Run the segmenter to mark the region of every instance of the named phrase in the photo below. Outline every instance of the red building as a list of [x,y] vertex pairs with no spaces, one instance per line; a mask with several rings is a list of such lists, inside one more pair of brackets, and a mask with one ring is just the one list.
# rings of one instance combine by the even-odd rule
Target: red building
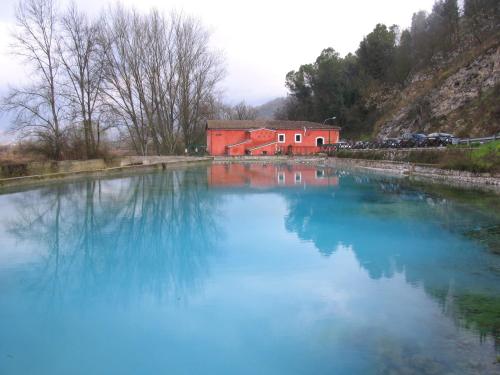
[[235,156],[246,155],[267,155],[286,154],[303,155],[319,153],[321,145],[339,142],[340,127],[311,122],[301,121],[257,120],[253,121],[247,120],[209,120],[206,127],[207,137],[207,150],[209,154],[214,156],[221,155]]

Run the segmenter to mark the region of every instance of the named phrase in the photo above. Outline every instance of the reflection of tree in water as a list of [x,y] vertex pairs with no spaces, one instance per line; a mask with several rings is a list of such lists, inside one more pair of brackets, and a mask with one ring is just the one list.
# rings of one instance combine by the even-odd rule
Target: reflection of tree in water
[[37,263],[36,279],[31,280],[30,287],[39,293],[51,293],[58,301],[76,292],[80,298],[105,297],[126,300],[128,296],[141,293],[159,298],[172,297],[177,298],[186,297],[197,288],[208,272],[208,260],[214,254],[218,231],[214,218],[217,214],[216,199],[209,193],[206,183],[206,176],[200,176],[201,171],[188,169],[136,176],[124,179],[107,181],[95,180],[72,184],[58,185],[41,190],[23,194],[23,200],[18,202],[17,216],[10,224],[10,230],[19,240],[37,243],[43,256],[43,262]]
[[444,312],[454,317],[458,323],[477,330],[482,334],[490,333],[499,344],[500,320],[500,301],[498,297],[498,276],[500,269],[500,258],[464,235],[470,228],[488,226],[499,219],[495,214],[445,195],[429,193],[405,185],[396,179],[356,174],[351,176],[346,174],[342,178],[339,188],[333,191],[329,189],[316,189],[313,194],[303,194],[295,192],[282,192],[288,203],[288,214],[285,219],[285,225],[288,231],[296,233],[303,240],[312,241],[321,253],[328,256],[336,249],[339,243],[351,245],[360,264],[369,274],[371,278],[392,277],[395,272],[403,272],[408,283],[422,285],[428,294],[439,301]]

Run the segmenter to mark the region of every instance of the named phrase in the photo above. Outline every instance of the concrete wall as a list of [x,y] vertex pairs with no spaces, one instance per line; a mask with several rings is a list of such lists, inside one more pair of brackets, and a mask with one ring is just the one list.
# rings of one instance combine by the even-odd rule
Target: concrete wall
[[29,176],[74,173],[97,171],[113,168],[136,166],[166,165],[170,164],[187,163],[195,161],[211,160],[211,158],[204,157],[176,156],[133,156],[129,157],[119,158],[106,161],[102,159],[97,159],[81,161],[61,161],[35,162],[11,164],[1,166],[0,173],[0,178],[5,178],[24,177]]
[[97,170],[106,168],[107,165],[103,159],[92,159],[94,160],[76,161],[62,161],[58,162],[54,161],[40,162],[33,162],[2,165],[0,171],[0,177],[3,178],[17,177],[35,175],[42,175],[46,174],[80,172],[90,170]]

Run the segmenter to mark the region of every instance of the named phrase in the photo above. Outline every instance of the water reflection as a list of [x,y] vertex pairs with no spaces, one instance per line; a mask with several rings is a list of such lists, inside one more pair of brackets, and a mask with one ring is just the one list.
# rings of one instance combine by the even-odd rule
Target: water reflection
[[227,163],[221,163],[210,166],[208,174],[208,185],[214,188],[219,187],[249,187],[259,189],[278,187],[335,186],[338,184],[338,177],[334,169],[330,167],[319,167],[308,165],[295,165],[270,163],[268,164],[256,164],[247,163],[243,164]]
[[187,297],[199,287],[201,282],[210,273],[209,261],[216,253],[216,241],[222,235],[214,219],[218,213],[215,199],[209,192],[200,171],[183,170],[143,175],[117,180],[90,180],[80,183],[58,185],[24,194],[15,200],[16,217],[8,222],[7,227],[10,233],[22,243],[28,242],[37,246],[41,258],[26,273],[30,288],[38,293],[49,293],[54,303],[76,293],[82,298],[111,298],[120,303],[127,303],[128,296],[151,295],[159,299],[170,297],[175,299]]
[[[498,217],[489,210],[456,196],[409,185],[403,180],[309,165],[217,164],[207,167],[142,174],[125,178],[58,184],[6,197],[13,209],[7,222],[5,240],[15,239],[17,248],[32,247],[38,254],[9,269],[0,263],[1,310],[21,327],[28,320],[34,329],[24,336],[32,339],[32,332],[47,325],[49,333],[73,323],[74,314],[97,326],[96,333],[107,329],[117,345],[129,339],[139,358],[149,365],[150,359],[141,347],[168,349],[172,356],[157,352],[158,363],[173,363],[173,370],[186,370],[195,346],[205,353],[214,373],[229,364],[240,370],[251,352],[265,371],[290,363],[287,374],[301,366],[302,372],[367,372],[426,373],[491,368],[492,341],[499,346],[500,316],[499,280],[500,258],[480,242],[465,235],[472,229],[498,226]],[[29,314],[33,299],[61,308],[42,324]],[[0,327],[12,341],[19,331],[4,324]],[[8,339],[0,339],[0,355],[9,344]],[[141,320],[149,330],[132,325]],[[483,348],[475,333],[488,342]],[[87,338],[93,343],[99,335],[94,333]],[[276,367],[266,367],[265,357]],[[87,327],[81,324],[79,334]]]
[[295,192],[282,192],[288,203],[288,214],[285,219],[286,230],[296,233],[303,240],[312,241],[319,252],[328,257],[336,250],[338,243],[351,245],[360,266],[366,269],[372,279],[392,278],[399,274],[404,276],[407,283],[423,287],[427,294],[440,304],[444,313],[452,317],[459,325],[476,330],[483,337],[489,335],[495,340],[495,344],[500,347],[500,300],[499,292],[500,258],[481,243],[470,239],[466,234],[474,228],[486,228],[498,226],[499,218],[496,212],[461,203],[443,194],[439,195],[419,190],[398,179],[371,175],[361,175],[342,172],[339,185],[333,198],[329,190],[315,191],[314,197]]

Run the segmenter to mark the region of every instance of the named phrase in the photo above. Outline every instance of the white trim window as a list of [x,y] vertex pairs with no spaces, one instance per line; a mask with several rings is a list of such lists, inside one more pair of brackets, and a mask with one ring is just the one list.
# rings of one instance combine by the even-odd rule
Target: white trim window
[[294,179],[296,184],[297,184],[301,183],[302,179],[302,177],[301,172],[295,172]]
[[279,172],[278,173],[278,184],[284,184],[285,182],[285,173],[281,171]]
[[[316,137],[316,141],[315,143],[317,147],[321,146],[325,144],[325,140],[324,137]],[[320,145],[319,142],[317,141],[321,140],[321,141]]]
[[302,134],[298,133],[296,133],[294,137],[295,141],[295,143],[302,143]]
[[318,169],[317,171],[316,169],[316,173],[315,177],[316,179],[320,179],[325,177],[325,171],[321,169]]
[[279,135],[278,133],[278,143],[285,143],[286,137],[285,139],[285,135],[284,133],[280,133]]

